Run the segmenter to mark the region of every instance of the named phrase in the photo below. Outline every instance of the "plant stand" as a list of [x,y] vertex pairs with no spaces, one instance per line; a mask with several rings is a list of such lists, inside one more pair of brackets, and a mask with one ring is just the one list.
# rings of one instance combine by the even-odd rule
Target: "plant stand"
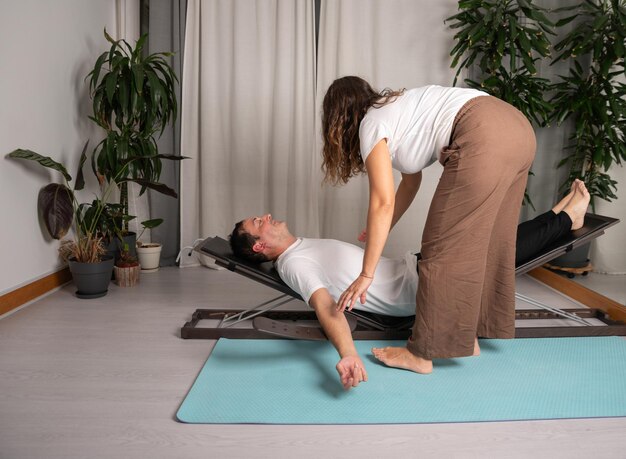
[[555,265],[548,263],[547,262],[544,266],[552,271],[558,272],[566,274],[569,279],[573,278],[577,275],[581,275],[585,276],[593,270],[593,265],[588,261],[587,265],[580,267],[567,267]]

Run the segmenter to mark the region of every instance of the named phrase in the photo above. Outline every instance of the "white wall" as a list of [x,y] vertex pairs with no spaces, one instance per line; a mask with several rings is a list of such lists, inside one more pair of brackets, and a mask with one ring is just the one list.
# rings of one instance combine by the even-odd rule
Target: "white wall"
[[[56,0],[52,2],[36,0],[21,0],[0,2],[0,215],[3,220],[0,224],[0,295],[57,270],[62,266],[57,254],[58,241],[51,240],[37,214],[36,205],[38,191],[49,182],[63,180],[56,172],[5,158],[6,154],[17,148],[31,149],[65,164],[74,177],[82,144],[91,138],[91,147],[96,146],[100,134],[87,117],[90,112],[90,102],[84,78],[100,53],[108,48],[103,36],[104,27],[114,35],[115,29],[115,3],[111,0]],[[87,192],[84,199],[92,200]],[[87,170],[88,178],[93,174]]]
[[595,210],[597,214],[608,216],[619,219],[620,223],[614,227],[608,229],[604,235],[593,242],[590,257],[595,272],[614,274],[626,274],[626,231],[624,227],[626,223],[626,167],[614,164],[607,173],[618,182],[616,195],[619,199],[609,202],[600,199],[596,199]]

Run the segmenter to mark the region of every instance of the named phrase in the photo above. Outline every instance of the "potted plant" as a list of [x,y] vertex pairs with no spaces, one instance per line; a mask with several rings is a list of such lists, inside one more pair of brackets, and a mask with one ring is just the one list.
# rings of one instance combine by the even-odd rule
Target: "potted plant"
[[[584,181],[591,196],[591,204],[593,209],[597,198],[610,202],[617,197],[615,193],[617,184],[607,172],[611,165],[626,160],[625,130],[626,114],[626,85],[622,82],[625,72],[626,6],[622,0],[600,0],[596,2],[586,1],[556,11],[574,12],[556,23],[560,27],[577,19],[577,26],[554,47],[560,53],[553,61],[573,59],[573,63],[568,76],[560,76],[561,81],[554,85],[554,95],[551,101],[555,108],[553,118],[559,125],[569,118],[574,119],[574,129],[569,138],[570,142],[566,149],[567,153],[557,167],[569,167],[568,174],[562,185],[563,190],[568,189],[573,181],[578,178]],[[556,260],[554,264],[561,267],[580,268],[588,264],[589,243]]]
[[107,203],[103,212],[100,223],[103,233],[108,235],[104,239],[107,244],[107,252],[113,254],[116,260],[120,257],[122,252],[124,251],[124,247],[128,247],[128,253],[132,256],[136,256],[135,244],[136,240],[136,233],[123,230],[129,221],[133,220],[135,217],[124,213],[123,205],[116,203]]
[[121,287],[131,287],[137,284],[139,281],[141,271],[139,262],[136,256],[130,255],[129,246],[125,244],[120,256],[115,262],[114,271],[116,282]]
[[38,162],[42,166],[58,171],[63,175],[64,183],[53,183],[46,186],[40,191],[38,198],[38,207],[48,231],[54,239],[61,239],[67,234],[73,222],[74,236],[61,242],[59,252],[62,259],[68,262],[75,283],[77,287],[76,296],[80,298],[96,298],[106,295],[113,268],[113,257],[107,256],[102,241],[102,237],[97,231],[97,222],[104,208],[104,201],[111,189],[105,189],[103,199],[96,198],[91,204],[79,203],[75,192],[84,188],[84,179],[82,167],[86,159],[86,151],[88,144],[86,142],[81,155],[74,188],[70,189],[71,176],[62,164],[32,151],[20,149],[13,151],[7,157]]
[[[128,215],[128,180],[141,184],[140,196],[149,188],[173,197],[177,197],[176,191],[159,182],[162,167],[161,160],[183,160],[182,156],[159,154],[156,140],[163,132],[166,126],[177,118],[177,102],[174,88],[178,80],[173,70],[165,59],[173,54],[164,52],[145,55],[144,51],[147,35],[143,35],[136,43],[134,47],[124,40],[113,40],[105,30],[104,37],[111,45],[109,50],[100,55],[88,76],[93,113],[89,118],[105,131],[105,138],[95,147],[92,164],[94,171],[106,180],[120,186],[119,206],[113,209],[120,224],[123,237],[128,234],[128,222],[133,218]],[[126,240],[133,251],[135,244],[134,240]]]
[[[91,203],[79,203],[76,192],[84,188],[83,166],[87,159],[88,141],[83,148],[80,158],[74,188],[69,187],[72,179],[65,166],[49,157],[43,156],[30,150],[18,149],[8,154],[9,158],[34,161],[45,167],[61,172],[65,183],[51,183],[40,191],[38,199],[38,208],[42,215],[47,229],[51,236],[56,239],[61,239],[66,235],[73,223],[74,229],[74,238],[61,243],[60,250],[61,257],[68,262],[74,280],[78,287],[77,296],[83,298],[95,298],[106,294],[113,269],[114,257],[107,253],[104,240],[116,231],[116,224],[111,217],[109,199],[115,187],[115,183],[121,183],[121,180],[113,181],[100,181],[100,197],[96,197]],[[161,185],[147,181],[141,181],[149,188]],[[130,164],[139,159],[130,157],[126,162]],[[137,181],[128,177],[125,181]]]
[[[514,106],[537,126],[545,126],[550,118],[552,106],[545,98],[551,86],[549,80],[537,76],[536,61],[550,55],[550,42],[547,35],[554,35],[553,24],[546,15],[548,11],[529,0],[496,0],[489,2],[481,0],[460,0],[458,4],[459,12],[445,21],[452,21],[450,27],[458,30],[454,37],[456,43],[450,53],[453,59],[450,67],[457,68],[453,84],[456,85],[458,77],[463,69],[469,69],[473,78],[467,78],[463,81],[470,87],[481,90],[501,99]],[[529,196],[526,192],[523,200],[535,209]]]
[[162,244],[154,242],[146,243],[141,241],[141,237],[146,229],[152,229],[160,225],[163,221],[163,219],[159,218],[143,221],[141,224],[143,228],[137,240],[137,253],[141,267],[142,272],[154,272],[159,269]]
[[549,80],[537,76],[536,61],[550,55],[550,42],[547,35],[554,35],[553,24],[546,16],[547,10],[527,0],[496,0],[489,2],[481,0],[461,0],[458,4],[460,12],[445,21],[454,21],[449,27],[460,30],[454,36],[456,44],[449,54],[453,57],[451,67],[457,68],[453,84],[456,85],[459,74],[464,69],[478,70],[476,79],[468,78],[464,80],[469,87],[480,89],[513,105],[538,126],[544,126],[549,118],[553,107],[545,98],[545,94],[550,88]]
[[[575,120],[574,130],[570,137],[567,156],[559,163],[559,167],[569,165],[569,173],[561,188],[567,189],[577,177],[584,181],[590,193],[592,207],[596,198],[607,200],[615,199],[616,183],[606,172],[614,162],[620,164],[626,157],[624,124],[626,120],[626,85],[619,80],[625,74],[626,6],[622,0],[602,0],[595,3],[586,0],[575,6],[562,8],[558,11],[576,11],[572,15],[558,21],[556,26],[561,26],[576,19],[580,21],[574,29],[554,47],[560,53],[554,61],[574,59],[573,65],[568,76],[561,76],[561,82],[554,85],[555,93],[551,101],[555,107],[553,118],[559,124],[571,117]],[[586,67],[580,62],[590,62]]]

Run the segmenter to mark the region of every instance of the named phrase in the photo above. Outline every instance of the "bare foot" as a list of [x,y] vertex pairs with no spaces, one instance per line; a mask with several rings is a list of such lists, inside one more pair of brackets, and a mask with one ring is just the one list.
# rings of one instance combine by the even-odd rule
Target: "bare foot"
[[421,358],[414,355],[406,348],[398,347],[386,347],[384,348],[372,348],[372,352],[377,359],[386,365],[391,367],[404,369],[416,372],[422,374],[427,374],[431,373],[433,368],[432,361]]
[[570,192],[557,203],[552,209],[553,213],[557,214],[563,210],[569,202],[574,195],[576,190],[578,186],[578,182],[582,183],[580,180],[576,179],[572,184],[570,188]]
[[576,230],[582,227],[584,223],[584,219],[590,200],[590,196],[583,181],[578,181],[574,195],[563,209],[570,217],[572,224],[571,230]]
[[479,356],[480,354],[480,349],[478,341],[478,340],[476,337],[474,344],[474,350],[472,355],[475,356]]

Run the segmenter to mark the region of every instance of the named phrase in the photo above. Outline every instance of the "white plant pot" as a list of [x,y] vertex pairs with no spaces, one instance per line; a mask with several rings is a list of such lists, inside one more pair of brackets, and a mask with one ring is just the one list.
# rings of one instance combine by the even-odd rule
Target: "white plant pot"
[[159,270],[160,254],[163,246],[159,243],[146,243],[148,244],[137,245],[137,254],[141,268],[141,272],[153,272]]

